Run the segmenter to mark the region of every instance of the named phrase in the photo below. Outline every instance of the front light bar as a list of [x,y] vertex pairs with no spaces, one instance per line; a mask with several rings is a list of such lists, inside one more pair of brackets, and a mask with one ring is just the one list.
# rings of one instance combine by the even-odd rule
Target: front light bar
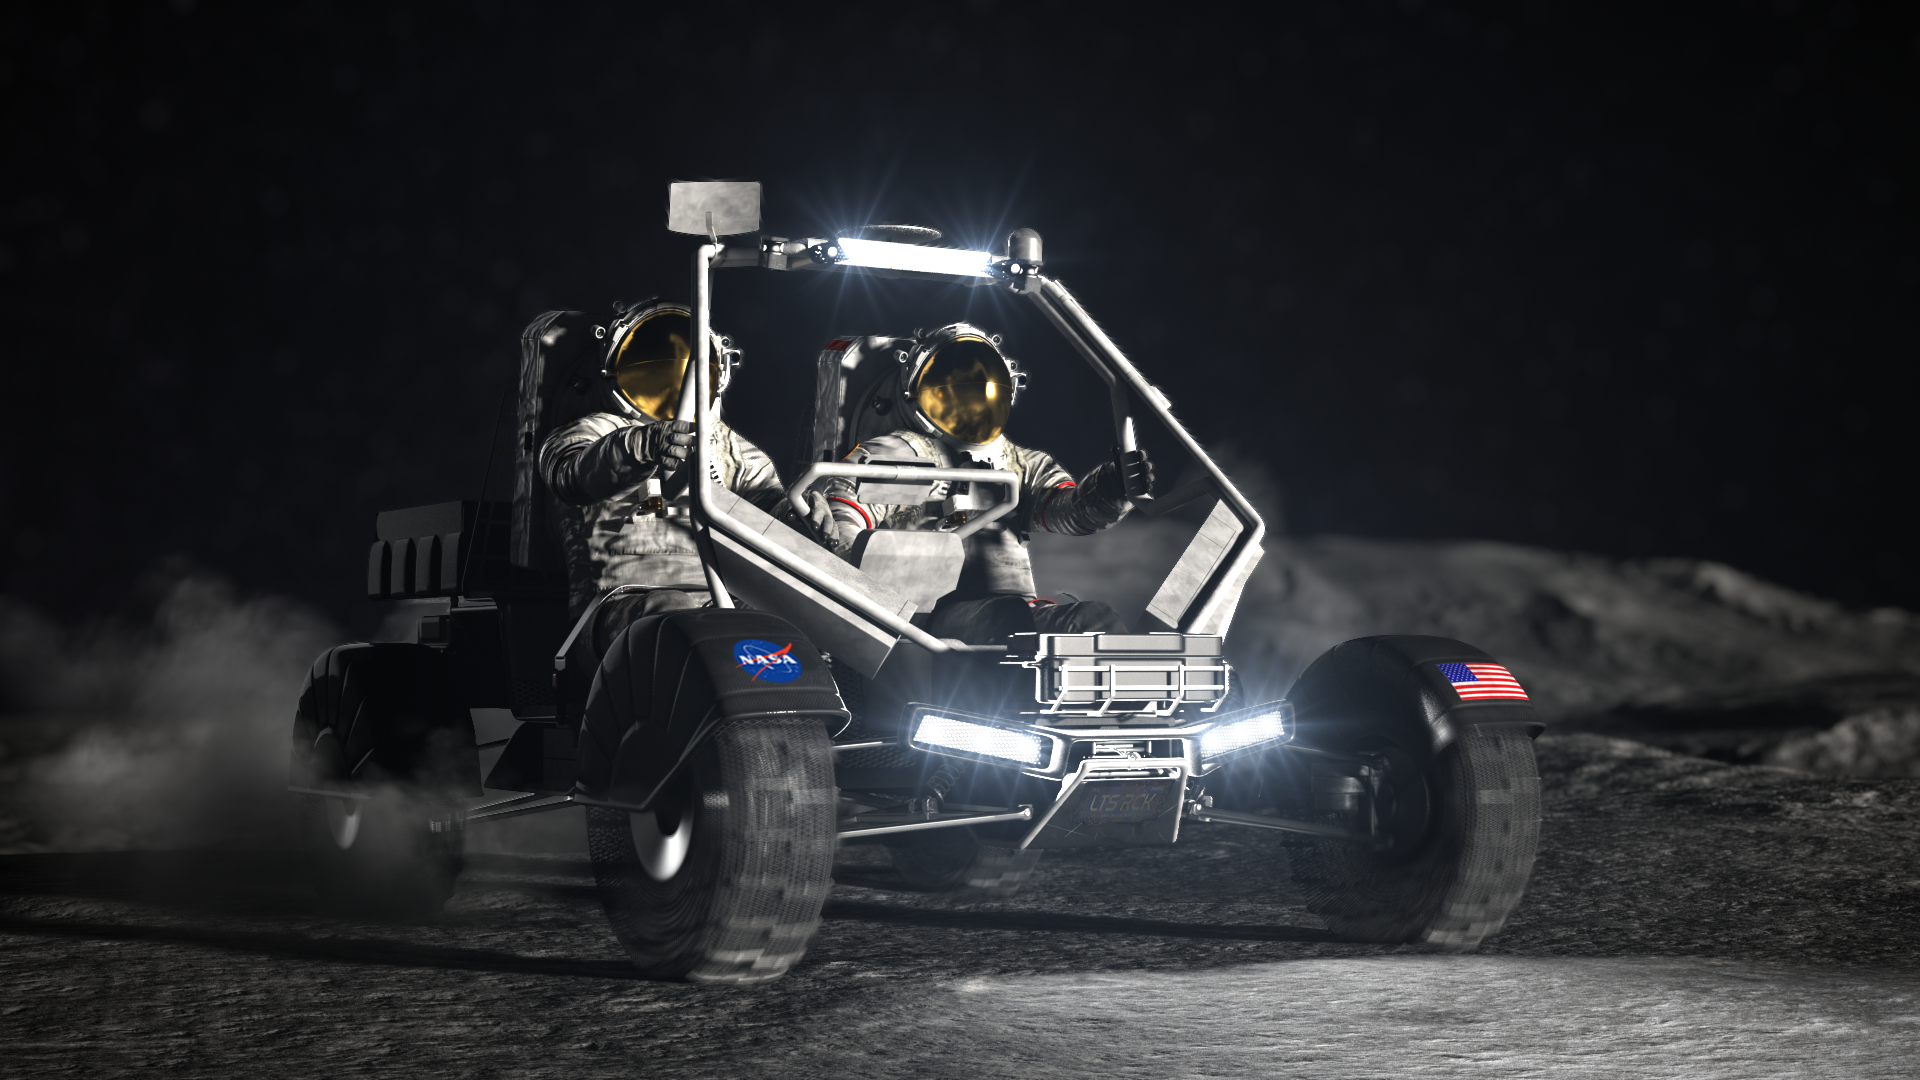
[[1292,740],[1294,731],[1294,708],[1290,702],[1282,700],[1266,703],[1219,717],[1200,739],[1202,759],[1209,764]]
[[909,721],[910,744],[913,748],[941,755],[1037,771],[1047,771],[1062,756],[1063,742],[1059,737],[986,717],[940,709],[925,705],[915,705]]
[[995,259],[991,253],[844,237],[810,248],[809,253],[818,261],[854,267],[897,270],[930,274],[985,278],[990,277],[989,268]]

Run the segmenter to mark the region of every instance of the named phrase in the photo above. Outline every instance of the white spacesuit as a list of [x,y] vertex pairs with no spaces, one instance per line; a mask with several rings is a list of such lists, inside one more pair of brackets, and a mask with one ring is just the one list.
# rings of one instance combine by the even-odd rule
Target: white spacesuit
[[[957,589],[937,604],[929,630],[936,635],[985,645],[1017,632],[1126,631],[1125,626],[1105,603],[1037,598],[1025,539],[1034,531],[1086,535],[1113,526],[1132,508],[1113,462],[1104,463],[1077,480],[1046,453],[1018,446],[1003,435],[1022,378],[990,334],[969,324],[956,323],[915,341],[905,355],[902,400],[893,404],[914,426],[862,441],[845,458],[852,463],[921,459],[938,466],[1013,470],[1023,478],[1017,511],[964,539],[965,563]],[[944,483],[931,485],[924,502],[903,505],[862,502],[859,484],[846,478],[826,478],[809,493],[812,527],[825,545],[844,554],[865,529],[952,530],[964,522],[969,509],[993,501]],[[1150,486],[1150,464],[1139,458]]]
[[[551,522],[568,567],[570,609],[576,617],[596,597],[617,586],[631,584],[665,587],[615,597],[595,617],[591,645],[598,656],[618,630],[642,614],[697,606],[700,601],[688,594],[707,590],[689,516],[669,503],[693,448],[692,422],[677,417],[691,350],[691,319],[686,307],[652,302],[625,312],[610,328],[597,393],[599,409],[557,427],[539,443],[538,474],[552,493]],[[767,510],[776,509],[784,490],[768,456],[715,417],[711,434],[717,482]],[[716,397],[727,388],[739,355],[727,339],[715,334],[710,381]],[[650,479],[664,488],[649,494]]]

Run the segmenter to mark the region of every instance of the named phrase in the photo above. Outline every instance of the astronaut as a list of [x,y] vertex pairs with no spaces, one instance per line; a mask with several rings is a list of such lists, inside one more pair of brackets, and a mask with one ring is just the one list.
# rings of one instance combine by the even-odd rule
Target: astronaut
[[[1014,471],[1023,477],[1017,510],[964,539],[965,562],[956,590],[937,602],[928,632],[974,644],[992,644],[1012,633],[1126,632],[1126,626],[1106,603],[1037,597],[1026,541],[1034,530],[1083,536],[1114,526],[1132,508],[1115,463],[1105,462],[1077,480],[1048,454],[1016,445],[1003,435],[1021,380],[992,335],[970,324],[955,323],[912,343],[903,366],[900,398],[892,405],[914,425],[860,443],[844,459],[852,463],[922,457],[941,467],[976,467]],[[844,555],[865,529],[951,530],[964,523],[966,513],[950,484],[932,484],[927,502],[905,505],[863,503],[855,480],[826,477],[809,492],[809,525],[823,544]],[[1151,465],[1139,454],[1137,491],[1151,490]],[[993,500],[968,493],[983,507]]]
[[[553,494],[553,524],[568,566],[570,610],[576,618],[594,598],[621,584],[655,585],[655,589],[613,597],[596,615],[589,644],[596,656],[603,655],[620,629],[643,614],[700,606],[708,589],[686,509],[670,504],[675,493],[684,493],[694,442],[692,419],[678,417],[691,351],[692,327],[687,307],[651,301],[628,310],[609,328],[604,366],[598,378],[587,377],[597,410],[555,428],[539,445],[537,471]],[[719,420],[716,408],[710,438],[718,482],[758,506],[772,511],[781,501],[783,487],[767,454]],[[708,381],[716,398],[727,389],[740,355],[727,338],[714,333]]]

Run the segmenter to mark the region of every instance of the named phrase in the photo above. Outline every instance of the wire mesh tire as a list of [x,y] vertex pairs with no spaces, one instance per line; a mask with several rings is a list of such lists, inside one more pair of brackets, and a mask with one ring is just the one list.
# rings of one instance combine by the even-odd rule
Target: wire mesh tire
[[1014,896],[1030,879],[1043,853],[1039,850],[1020,850],[980,840],[968,826],[900,833],[884,840],[896,870],[912,888],[932,892],[944,892],[983,897],[999,898]]
[[649,977],[712,984],[754,984],[779,977],[803,956],[817,928],[830,887],[835,838],[835,793],[830,741],[819,719],[738,721],[719,727],[695,753],[679,780],[646,815],[595,807],[588,812],[588,841],[600,897],[615,934],[636,966]]
[[[1452,951],[1467,951],[1498,932],[1522,897],[1533,866],[1539,833],[1539,783],[1531,740],[1521,731],[1497,729],[1465,733],[1427,766],[1419,779],[1430,816],[1422,836],[1410,850],[1374,851],[1359,845],[1318,839],[1290,853],[1295,881],[1305,889],[1307,909],[1325,919],[1329,930],[1347,940],[1390,943],[1420,942]],[[1377,748],[1412,769],[1416,755],[1399,753],[1396,745]]]
[[[1491,704],[1463,701],[1440,671],[1438,662],[1493,662],[1490,656],[1464,643],[1438,637],[1386,636],[1345,642],[1314,661],[1290,689],[1301,743],[1329,750],[1366,753],[1385,766],[1373,795],[1355,769],[1321,761],[1304,785],[1321,820],[1382,839],[1380,847],[1316,838],[1289,853],[1294,880],[1304,889],[1308,910],[1324,918],[1330,931],[1349,940],[1385,943],[1421,943],[1451,951],[1468,951],[1502,929],[1530,879],[1539,838],[1540,785],[1529,729],[1535,716],[1524,700]],[[1452,735],[1434,747],[1436,718]]]
[[456,800],[480,791],[470,715],[450,691],[441,658],[421,645],[357,644],[331,648],[314,664],[295,716],[291,775],[296,786],[344,792],[340,797],[299,795],[296,819],[311,881],[323,907],[341,914],[421,919],[439,911],[452,894],[463,865],[464,834]]

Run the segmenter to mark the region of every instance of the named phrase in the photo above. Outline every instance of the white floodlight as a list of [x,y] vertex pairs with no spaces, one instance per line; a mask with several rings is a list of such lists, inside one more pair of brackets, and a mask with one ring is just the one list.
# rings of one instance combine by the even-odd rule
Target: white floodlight
[[1216,761],[1270,744],[1290,740],[1293,733],[1293,705],[1283,700],[1263,704],[1221,718],[1214,727],[1200,737],[1202,757],[1209,761]]
[[951,756],[969,757],[1006,765],[1015,765],[1030,768],[1046,768],[1053,756],[1053,738],[1001,724],[983,722],[927,711],[920,715],[914,727],[911,743],[915,748]]
[[990,253],[852,238],[837,238],[836,243],[844,258],[837,260],[840,265],[917,272],[942,275],[986,278],[991,276],[988,269],[993,257]]

